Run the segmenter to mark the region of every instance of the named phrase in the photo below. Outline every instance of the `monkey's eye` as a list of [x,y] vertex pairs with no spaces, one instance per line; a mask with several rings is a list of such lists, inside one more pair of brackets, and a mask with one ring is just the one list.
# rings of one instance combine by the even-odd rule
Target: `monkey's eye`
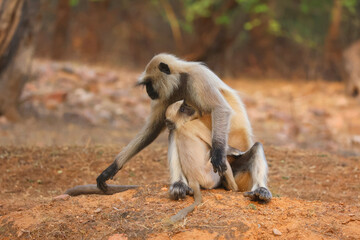
[[191,116],[195,113],[195,109],[193,109],[193,108],[189,106],[184,103],[180,106],[179,110],[181,113],[185,113],[186,115]]
[[181,105],[179,111],[182,113],[186,112],[185,111],[185,106],[183,105]]

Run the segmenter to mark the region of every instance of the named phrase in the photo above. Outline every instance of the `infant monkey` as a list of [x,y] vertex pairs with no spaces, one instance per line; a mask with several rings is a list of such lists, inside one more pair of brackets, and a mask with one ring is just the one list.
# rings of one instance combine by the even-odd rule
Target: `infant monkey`
[[[188,184],[187,194],[194,194],[194,200],[193,204],[181,210],[175,215],[171,217],[171,221],[174,222],[181,220],[198,205],[201,203],[202,199],[200,188],[211,189],[218,187],[222,184],[226,189],[236,191],[250,191],[252,186],[252,166],[256,164],[257,154],[264,154],[261,143],[256,143],[246,152],[242,152],[232,147],[228,146],[227,151],[227,162],[226,160],[227,169],[222,176],[214,172],[210,157],[211,145],[212,141],[211,130],[201,118],[200,113],[193,108],[182,101],[178,101],[168,107],[166,111],[166,124],[169,130],[169,143],[168,158],[169,162],[172,167],[170,170],[174,171],[170,176],[176,175],[176,171],[181,172],[184,177],[182,181]],[[272,197],[270,191],[264,187],[260,187],[254,192],[248,192],[243,195],[250,197],[254,200],[269,201]],[[177,147],[177,151],[172,150]]]

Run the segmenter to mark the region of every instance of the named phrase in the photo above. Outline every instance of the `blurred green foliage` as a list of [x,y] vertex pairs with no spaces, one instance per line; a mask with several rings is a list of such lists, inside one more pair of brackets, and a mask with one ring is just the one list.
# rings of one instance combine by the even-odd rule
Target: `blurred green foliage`
[[[331,11],[333,4],[333,0],[288,0],[284,1],[266,0],[232,0],[228,1],[218,0],[185,0],[181,1],[175,0],[164,0],[176,6],[181,6],[181,8],[176,10],[179,24],[184,31],[190,33],[194,32],[194,22],[201,18],[213,18],[216,24],[229,26],[233,24],[234,18],[240,15],[246,15],[247,19],[241,27],[245,32],[253,29],[261,25],[266,21],[268,33],[275,36],[288,38],[299,44],[312,48],[316,48],[323,44],[328,30],[329,22],[331,18]],[[343,19],[347,20],[360,15],[360,0],[342,0],[343,12]],[[221,11],[227,3],[232,1],[237,3],[236,9]],[[69,0],[70,6],[74,7],[78,5],[81,0]],[[160,7],[164,2],[160,0],[152,0],[151,3]],[[360,25],[360,18],[353,22],[348,24]],[[91,2],[102,1],[106,0],[86,0]]]
[[[262,24],[266,21],[268,31],[271,35],[288,38],[307,47],[316,48],[323,44],[327,33],[329,24],[331,17],[331,12],[333,4],[333,0],[292,0],[282,1],[260,0],[236,0],[237,6],[237,15],[247,15],[247,21],[241,26],[245,31],[249,31]],[[236,15],[234,9],[221,13],[221,9],[227,1],[217,0],[184,0],[182,3],[181,15],[179,19],[180,24],[185,31],[192,32],[194,22],[200,18],[207,18],[215,16],[214,20],[216,24],[232,25],[233,19]],[[358,16],[360,7],[360,1],[356,0],[342,0],[344,18]],[[216,16],[220,11],[220,16]],[[173,3],[178,1],[169,1]]]
[[[67,0],[69,1],[69,5],[72,7],[74,7],[78,5],[80,1],[81,0]],[[97,2],[98,1],[99,2],[103,0],[89,0],[87,1],[93,2]]]

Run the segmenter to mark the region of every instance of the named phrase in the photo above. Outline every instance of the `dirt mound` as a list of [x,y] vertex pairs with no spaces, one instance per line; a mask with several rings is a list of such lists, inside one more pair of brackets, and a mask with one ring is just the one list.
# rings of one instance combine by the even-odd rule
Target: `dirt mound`
[[10,213],[1,217],[1,234],[4,239],[24,238],[41,239],[106,239],[114,234],[115,239],[137,238],[162,239],[268,239],[272,239],[276,236],[287,239],[320,239],[325,238],[348,239],[360,239],[360,208],[356,206],[347,206],[343,204],[314,202],[291,199],[285,197],[275,198],[268,204],[259,204],[248,200],[239,193],[229,192],[221,190],[202,191],[204,196],[203,204],[199,207],[183,221],[173,225],[168,225],[168,218],[179,210],[193,202],[190,197],[183,201],[169,201],[166,185],[158,184],[152,184],[137,189],[109,196],[87,196],[75,197],[65,200],[53,201],[49,200],[32,208]]

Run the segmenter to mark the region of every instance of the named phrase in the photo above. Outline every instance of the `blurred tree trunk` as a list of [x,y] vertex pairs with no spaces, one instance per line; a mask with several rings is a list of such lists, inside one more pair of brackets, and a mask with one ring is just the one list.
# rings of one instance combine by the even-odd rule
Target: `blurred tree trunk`
[[236,0],[228,0],[223,3],[221,8],[216,11],[209,17],[200,18],[196,20],[194,24],[195,28],[194,33],[198,34],[197,35],[197,41],[190,48],[190,53],[185,53],[184,58],[188,60],[195,61],[204,61],[215,52],[225,49],[229,45],[231,41],[235,40],[236,33],[232,39],[227,38],[226,34],[224,33],[225,29],[224,25],[218,24],[216,23],[216,19],[224,14],[238,6]]
[[[249,51],[247,60],[252,73],[256,75],[260,74],[262,76],[267,74],[267,73],[275,68],[275,57],[274,48],[276,37],[269,32],[269,26],[270,16],[268,13],[264,12],[259,13],[251,12],[248,19],[252,22],[258,22],[258,24],[249,30],[250,39],[249,44]],[[275,9],[276,1],[272,0],[260,0],[259,3],[265,4],[271,9]]]
[[331,14],[331,18],[327,36],[325,40],[324,51],[324,59],[323,78],[330,80],[338,80],[338,81],[342,79],[344,75],[344,71],[342,61],[342,50],[340,44],[340,27],[342,16],[342,0],[334,0],[332,9]]
[[30,65],[33,53],[32,38],[30,30],[28,15],[28,2],[25,0],[0,0],[0,115],[4,115],[11,121],[16,121],[21,119],[17,108],[19,98],[30,71]]
[[173,37],[175,42],[176,50],[178,52],[182,52],[183,48],[183,41],[180,26],[179,22],[173,9],[171,5],[168,0],[160,0],[160,2],[162,6],[163,7],[167,18],[169,22]]
[[58,3],[56,11],[56,20],[54,34],[52,44],[52,58],[57,60],[62,59],[65,52],[66,43],[68,26],[69,25],[70,11],[70,6],[69,1],[59,0]]

